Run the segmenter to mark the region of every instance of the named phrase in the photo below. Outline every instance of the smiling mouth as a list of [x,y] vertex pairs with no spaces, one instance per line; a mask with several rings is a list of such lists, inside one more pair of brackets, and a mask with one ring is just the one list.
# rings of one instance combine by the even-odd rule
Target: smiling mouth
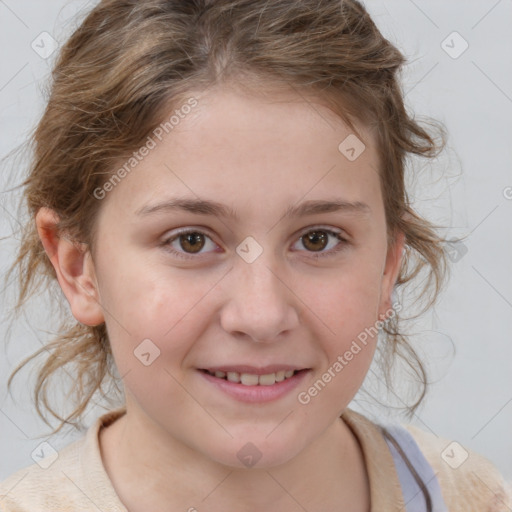
[[299,373],[307,371],[307,369],[299,370],[282,370],[272,373],[261,375],[247,373],[216,371],[212,371],[205,369],[202,371],[214,377],[235,383],[239,383],[246,386],[270,386],[284,381]]

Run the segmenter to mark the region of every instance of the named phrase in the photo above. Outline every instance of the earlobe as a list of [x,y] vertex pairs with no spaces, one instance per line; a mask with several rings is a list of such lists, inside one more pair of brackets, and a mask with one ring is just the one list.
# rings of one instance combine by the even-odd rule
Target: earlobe
[[43,246],[55,270],[59,284],[71,308],[72,313],[78,322],[91,326],[99,325],[105,321],[99,295],[94,264],[90,252],[85,244],[71,240],[59,234],[58,229],[59,217],[54,211],[43,206],[36,214],[36,226]]

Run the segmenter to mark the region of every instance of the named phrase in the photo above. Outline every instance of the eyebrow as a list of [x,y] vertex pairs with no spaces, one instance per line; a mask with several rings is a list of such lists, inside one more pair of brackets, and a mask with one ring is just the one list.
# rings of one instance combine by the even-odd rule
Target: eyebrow
[[[174,198],[151,205],[146,205],[135,212],[137,216],[144,217],[151,214],[161,212],[168,212],[180,210],[201,215],[211,215],[225,218],[230,217],[238,221],[239,217],[234,209],[212,200],[196,199]],[[289,218],[297,216],[304,216],[324,213],[341,212],[359,216],[367,216],[372,212],[368,204],[358,201],[352,202],[341,199],[334,199],[332,200],[311,200],[303,202],[297,205],[288,207],[282,218]]]
[[322,213],[340,212],[358,215],[361,216],[367,216],[372,212],[368,204],[358,201],[352,202],[341,199],[335,199],[333,200],[312,200],[306,201],[296,206],[292,206],[287,209],[283,217],[286,218],[297,216],[304,216]]
[[234,210],[229,207],[217,202],[208,200],[176,198],[167,200],[151,205],[147,205],[136,211],[136,215],[143,216],[159,212],[167,212],[180,210],[203,215],[212,215],[222,217],[231,217],[238,220],[238,216]]

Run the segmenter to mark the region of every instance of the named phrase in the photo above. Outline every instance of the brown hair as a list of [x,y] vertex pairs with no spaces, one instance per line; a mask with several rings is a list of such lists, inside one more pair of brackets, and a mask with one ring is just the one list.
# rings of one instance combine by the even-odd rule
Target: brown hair
[[[17,257],[8,275],[17,268],[19,277],[19,295],[15,309],[16,313],[35,292],[56,285],[56,275],[38,237],[33,217],[42,206],[53,209],[60,217],[59,233],[86,244],[94,254],[95,219],[101,205],[94,193],[162,121],[171,105],[179,105],[189,92],[227,83],[291,86],[298,94],[313,96],[325,102],[355,130],[353,121],[365,122],[376,133],[380,163],[380,177],[390,241],[397,230],[405,232],[406,248],[397,287],[426,276],[418,298],[429,297],[423,311],[434,304],[445,278],[446,262],[442,239],[436,234],[432,225],[413,211],[405,188],[404,176],[408,154],[434,158],[445,145],[445,131],[439,123],[429,123],[440,135],[438,141],[407,113],[398,75],[405,60],[402,54],[382,36],[362,4],[355,0],[196,0],[181,2],[164,0],[103,0],[88,15],[61,50],[53,72],[48,104],[33,136],[33,160],[24,187],[24,202],[30,217],[25,227]],[[115,370],[105,324],[89,328],[67,317],[53,340],[20,364],[9,378],[9,385],[19,369],[36,356],[46,353],[46,359],[39,371],[34,396],[38,413],[44,418],[42,406],[63,425],[80,419],[91,398],[98,392],[105,395],[104,388]],[[413,412],[425,394],[426,376],[421,362],[399,328],[400,316],[396,315],[385,325],[384,367],[387,379],[395,356],[402,356],[421,382],[419,397],[408,409]],[[48,397],[50,378],[69,366],[73,368],[75,401],[73,411],[64,417],[50,405]]]

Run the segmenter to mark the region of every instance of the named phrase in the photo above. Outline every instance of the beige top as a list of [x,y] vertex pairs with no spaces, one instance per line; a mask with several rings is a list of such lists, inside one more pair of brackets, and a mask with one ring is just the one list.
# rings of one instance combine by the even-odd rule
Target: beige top
[[[0,512],[83,512],[87,511],[116,512],[128,512],[116,493],[102,463],[99,441],[99,431],[125,413],[125,408],[120,408],[103,415],[91,426],[84,437],[72,443],[60,451],[56,460],[46,470],[36,464],[16,472],[0,484]],[[444,499],[450,512],[510,512],[512,508],[512,491],[505,491],[506,484],[494,466],[484,458],[471,452],[468,459],[458,469],[452,469],[441,457],[441,452],[451,443],[412,426],[407,426],[408,431],[412,434],[437,476]],[[362,448],[370,483],[371,503],[371,512],[405,511],[401,489],[391,453],[377,425],[358,413],[347,409],[342,417],[354,433]]]

